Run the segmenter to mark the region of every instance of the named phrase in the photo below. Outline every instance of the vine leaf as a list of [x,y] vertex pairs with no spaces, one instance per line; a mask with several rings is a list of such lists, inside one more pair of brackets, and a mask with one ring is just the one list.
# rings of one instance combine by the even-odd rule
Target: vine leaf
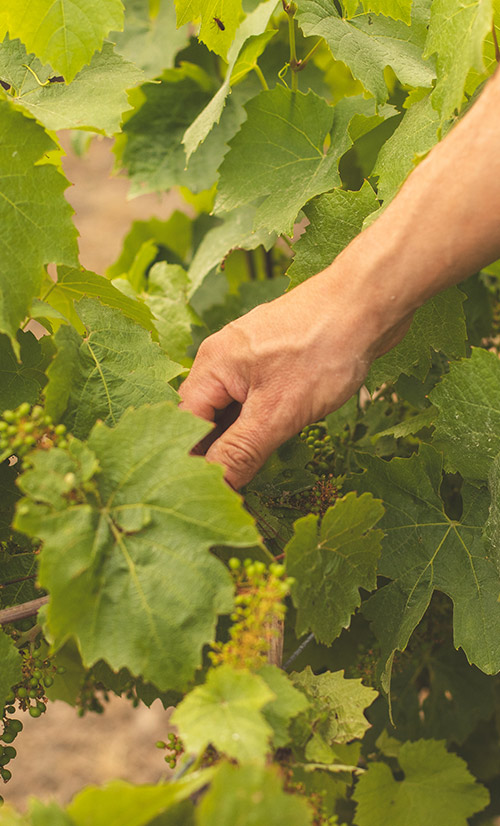
[[0,673],[0,714],[3,714],[5,700],[8,696],[12,687],[21,681],[22,677],[22,662],[20,652],[11,638],[0,629],[0,659],[2,666]]
[[474,0],[464,3],[459,0],[433,0],[428,35],[425,50],[426,57],[437,52],[437,82],[432,95],[433,104],[444,120],[461,108],[467,77],[471,69],[476,69],[480,72],[484,72],[483,43],[486,36],[492,29],[493,21],[492,0]]
[[148,78],[154,78],[161,74],[164,69],[173,67],[176,54],[189,43],[189,25],[176,29],[176,15],[174,3],[168,2],[160,2],[157,14],[153,16],[144,0],[127,0],[125,11],[124,32],[113,32],[109,38],[115,43],[116,51],[129,61],[139,66]]
[[451,358],[465,355],[466,328],[464,312],[462,306],[465,296],[457,287],[451,287],[428,301],[416,311],[408,333],[400,343],[388,353],[375,361],[371,368],[366,381],[368,387],[371,391],[383,383],[396,381],[402,373],[416,376],[421,382],[425,379],[431,366],[431,353],[441,351]]
[[309,703],[303,692],[295,688],[287,674],[275,665],[264,665],[257,674],[264,680],[275,696],[275,699],[265,705],[262,710],[263,716],[273,730],[273,735],[272,739],[274,748],[280,748],[285,746],[292,740],[289,731],[290,721],[308,708]]
[[[176,0],[177,20],[178,27],[187,23],[201,21],[198,38],[202,42],[212,51],[226,59],[228,50],[232,43],[242,14],[242,7],[241,0]],[[219,20],[220,26],[215,20]]]
[[[396,20],[401,20],[411,26],[411,12],[413,0],[362,0],[363,9],[367,13],[372,12],[390,17]],[[356,0],[356,5],[360,4]]]
[[457,755],[447,752],[444,742],[432,740],[419,740],[403,743],[399,752],[398,761],[404,774],[404,780],[396,780],[390,767],[384,763],[371,763],[359,780],[354,793],[354,798],[357,803],[355,822],[360,826],[385,826],[389,810],[391,826],[405,826],[408,822],[408,814],[411,810],[411,821],[414,826],[427,826],[430,811],[435,822],[447,826],[467,826],[470,817],[488,805],[490,795],[484,787],[475,782],[464,761]]
[[294,245],[295,255],[294,260],[287,273],[290,278],[290,287],[293,287],[327,267],[332,261],[362,229],[364,219],[379,206],[375,193],[369,183],[365,181],[359,191],[347,191],[336,189],[315,199],[304,207],[304,212],[309,221],[305,232]]
[[162,261],[153,266],[148,273],[148,292],[143,295],[146,305],[150,310],[154,318],[154,324],[158,333],[160,345],[170,358],[177,361],[185,360],[187,348],[192,344],[191,326],[200,323],[196,315],[188,303],[187,296],[189,281],[187,273],[181,266],[168,264]]
[[42,157],[56,149],[56,145],[42,127],[13,108],[9,102],[0,99],[0,262],[0,331],[10,336],[16,355],[19,355],[19,345],[15,337],[18,327],[28,314],[32,300],[37,296],[43,279],[43,266],[52,262],[73,265],[77,263],[77,234],[71,220],[72,211],[63,194],[69,183],[51,163],[38,164]]
[[238,766],[223,762],[217,767],[217,772],[209,790],[203,797],[197,811],[197,823],[201,826],[227,826],[261,824],[268,826],[312,826],[313,811],[303,797],[284,792],[276,766],[267,767],[249,764]]
[[470,358],[451,365],[450,371],[428,395],[431,401],[439,410],[433,442],[438,449],[444,449],[446,468],[460,471],[465,478],[487,480],[493,460],[500,451],[500,363],[496,355],[480,348],[473,348]]
[[181,139],[186,129],[209,101],[213,82],[211,78],[201,67],[186,62],[179,68],[166,70],[161,77],[161,83],[145,85],[141,91],[143,102],[126,122],[115,150],[118,159],[128,169],[132,195],[165,190],[177,185],[187,186],[193,193],[209,189],[217,179],[217,171],[227,150],[226,143],[238,129],[245,114],[235,94],[226,108],[218,125],[186,165],[186,155]]
[[438,140],[439,117],[431,102],[429,95],[415,103],[408,109],[401,122],[389,139],[383,145],[377,158],[372,174],[378,176],[378,197],[386,204],[392,199],[408,175],[414,167],[416,159],[423,154],[428,152]]
[[359,589],[373,590],[376,586],[376,573],[383,532],[373,528],[383,515],[384,507],[368,492],[358,498],[355,493],[349,493],[328,509],[321,521],[312,513],[294,523],[294,536],[285,548],[287,573],[296,580],[291,589],[292,599],[297,610],[296,631],[297,638],[312,629],[318,641],[330,645],[343,629],[349,626],[351,616],[361,603]]
[[329,746],[348,743],[352,740],[362,738],[370,725],[364,714],[365,709],[370,706],[378,695],[374,689],[362,685],[361,679],[346,679],[343,671],[331,672],[315,675],[308,665],[303,671],[291,674],[292,681],[307,696],[311,707],[298,721],[305,723],[303,730],[303,742],[308,742],[313,731]]
[[495,459],[492,465],[489,476],[489,484],[491,495],[491,504],[489,517],[485,527],[485,534],[489,543],[490,543],[497,569],[500,576],[500,453]]
[[0,335],[0,396],[2,409],[11,409],[15,408],[25,401],[32,405],[38,401],[41,390],[46,383],[45,368],[47,364],[47,359],[42,342],[37,341],[33,333],[18,331],[16,338],[19,346],[20,362],[16,358],[9,339],[6,335]]
[[[127,99],[127,90],[142,82],[143,74],[138,68],[115,53],[112,44],[106,43],[101,51],[93,56],[89,66],[83,68],[70,84],[60,83],[50,83],[46,86],[40,86],[55,74],[50,66],[45,66],[33,55],[28,55],[24,46],[20,41],[6,38],[0,45],[0,77],[11,85],[15,91],[13,99],[28,111],[49,130],[82,129],[94,131],[110,136],[119,131],[124,113],[132,108]],[[36,73],[39,83],[26,66]]]
[[19,483],[26,497],[18,507],[16,523],[22,531],[45,542],[40,557],[40,583],[51,595],[46,618],[55,649],[74,636],[87,667],[103,658],[116,672],[122,667],[163,689],[183,689],[200,663],[202,646],[213,640],[217,615],[232,610],[232,581],[224,565],[208,552],[211,545],[228,544],[237,547],[253,546],[260,541],[250,516],[243,510],[239,496],[223,482],[223,469],[187,453],[207,433],[207,424],[168,402],[127,411],[113,430],[98,422],[85,445],[73,439],[68,452],[58,449],[33,453],[33,468],[23,474]]
[[325,142],[333,125],[334,109],[312,91],[305,94],[278,86],[271,90],[262,92],[246,104],[247,118],[240,130],[230,142],[230,151],[223,160],[215,205],[216,212],[226,212],[258,199],[263,199],[257,208],[253,228],[292,235],[294,221],[301,207],[314,196],[333,188],[340,183],[337,166],[339,158],[337,147],[332,144],[325,152]]
[[66,809],[73,826],[117,826],[125,823],[129,826],[146,826],[156,817],[194,794],[209,783],[214,774],[214,768],[207,768],[175,781],[154,785],[135,785],[121,780],[113,781],[102,787],[89,787],[78,793]]
[[82,268],[58,267],[56,283],[47,276],[45,284],[46,290],[44,301],[57,311],[74,326],[78,332],[85,333],[85,328],[74,306],[74,302],[79,300],[85,296],[98,298],[102,304],[120,310],[124,316],[139,324],[147,330],[153,330],[154,326],[151,313],[141,301],[132,299],[113,286],[107,278]]
[[228,65],[224,81],[216,93],[187,129],[182,139],[188,161],[201,142],[205,140],[214,126],[219,123],[228,96],[231,92],[231,79],[233,70],[240,52],[247,39],[264,33],[276,6],[275,0],[268,0],[262,2],[246,17],[238,28],[232,44],[228,51],[227,59]]
[[428,606],[435,589],[445,593],[454,603],[454,646],[463,648],[468,660],[490,675],[500,670],[500,575],[483,542],[482,533],[488,512],[489,498],[486,490],[466,485],[462,488],[463,514],[460,522],[450,519],[446,514],[439,493],[442,477],[442,456],[429,446],[422,445],[419,454],[408,459],[396,458],[389,462],[365,455],[362,461],[367,470],[356,483],[357,491],[369,490],[383,501],[386,513],[379,524],[386,534],[383,543],[379,574],[391,580],[365,603],[364,613],[372,622],[382,648],[381,674],[384,691],[389,691],[392,662],[396,650],[404,650],[412,633]]
[[99,0],[6,0],[0,13],[0,27],[4,24],[12,39],[19,38],[25,45],[28,51],[33,53],[44,63],[50,63],[56,74],[64,76],[66,82],[70,83],[82,67],[89,63],[94,53],[102,48],[104,40],[111,30],[121,30],[123,26],[123,5],[121,0],[108,0],[104,3]]
[[371,14],[358,14],[351,20],[343,19],[331,0],[301,0],[297,14],[297,21],[306,36],[319,36],[324,37],[335,59],[343,61],[353,74],[376,99],[378,104],[385,102],[389,95],[384,76],[385,67],[390,65],[403,85],[430,87],[434,76],[432,63],[422,60],[422,51],[427,31],[428,4],[423,0],[414,0],[412,25]]
[[200,755],[210,743],[220,752],[241,762],[247,760],[264,763],[268,752],[272,729],[262,713],[263,707],[274,700],[276,696],[263,678],[244,670],[236,670],[225,664],[217,668],[210,669],[204,684],[193,689],[180,703],[172,716],[172,722],[177,728],[188,752]]
[[168,382],[185,370],[182,366],[169,360],[158,345],[152,341],[148,332],[113,308],[100,305],[95,299],[84,298],[75,306],[87,334],[82,339],[72,327],[61,327],[54,338],[58,351],[47,372],[49,380],[45,393],[47,412],[56,420],[62,419],[72,433],[81,438],[85,438],[98,418],[113,426],[127,407],[177,398],[177,394]]

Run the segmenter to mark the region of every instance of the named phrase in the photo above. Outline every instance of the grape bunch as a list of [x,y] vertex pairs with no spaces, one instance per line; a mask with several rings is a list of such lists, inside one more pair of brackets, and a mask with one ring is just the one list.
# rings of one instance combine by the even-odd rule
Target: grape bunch
[[184,751],[184,746],[182,740],[175,734],[171,732],[168,736],[167,742],[160,740],[156,742],[156,747],[167,752],[164,757],[164,759],[171,769],[175,768],[177,764],[177,760]]
[[306,426],[300,433],[301,440],[304,441],[313,452],[313,460],[308,464],[308,469],[319,476],[327,473],[331,468],[335,455],[334,448],[331,437],[328,433],[324,422],[319,422]]
[[230,639],[225,643],[214,643],[213,648],[209,655],[213,665],[228,664],[234,667],[256,669],[265,663],[279,624],[283,620],[286,609],[284,601],[294,580],[285,576],[285,566],[273,561],[268,568],[264,562],[247,559],[242,564],[239,558],[230,558],[229,567],[233,574],[236,586],[235,608],[230,617],[233,624],[230,629]]
[[46,415],[41,405],[35,405],[32,409],[28,403],[24,402],[14,410],[5,409],[0,420],[0,462],[15,454],[21,461],[36,447],[47,449],[55,446],[63,448],[67,447],[68,443],[65,424],[54,425],[50,416]]

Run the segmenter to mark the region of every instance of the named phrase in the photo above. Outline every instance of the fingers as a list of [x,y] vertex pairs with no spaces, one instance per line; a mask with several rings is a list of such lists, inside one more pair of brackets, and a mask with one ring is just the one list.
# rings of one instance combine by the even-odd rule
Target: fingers
[[179,388],[181,399],[180,407],[189,410],[200,417],[209,421],[214,421],[216,417],[216,411],[224,409],[234,401],[222,382],[209,373],[193,367],[192,371]]
[[264,404],[260,394],[256,393],[248,398],[242,407],[240,415],[232,425],[218,437],[206,453],[207,461],[220,463],[226,468],[225,479],[235,490],[240,488],[249,482],[275,449],[294,434],[296,429],[293,422],[288,422],[283,413],[276,410],[270,411],[269,405]]

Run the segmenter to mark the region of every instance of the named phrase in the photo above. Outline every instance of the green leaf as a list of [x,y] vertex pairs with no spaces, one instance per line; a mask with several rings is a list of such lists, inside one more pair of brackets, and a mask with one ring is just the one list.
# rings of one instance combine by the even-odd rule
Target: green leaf
[[363,713],[375,700],[377,693],[374,689],[362,685],[361,679],[345,679],[343,671],[331,672],[315,675],[308,665],[301,673],[292,673],[291,678],[294,684],[305,693],[311,704],[313,710],[308,713],[308,719],[311,724],[306,733],[307,739],[313,730],[321,735],[328,745],[347,743],[355,739],[361,739],[370,725]]
[[126,90],[142,83],[143,75],[139,69],[114,52],[112,44],[106,43],[101,51],[94,55],[89,66],[82,69],[69,85],[62,83],[50,83],[46,86],[41,86],[26,66],[30,67],[37,75],[41,83],[45,83],[55,74],[49,66],[45,66],[33,55],[28,56],[22,43],[18,40],[5,40],[0,46],[0,77],[13,86],[13,99],[27,110],[49,130],[80,129],[95,131],[110,136],[119,131],[124,113],[132,108],[128,102]]
[[434,590],[444,592],[454,603],[454,646],[463,648],[469,660],[489,675],[500,670],[500,575],[483,543],[482,533],[489,506],[487,491],[467,485],[462,490],[463,514],[459,523],[446,515],[439,493],[442,479],[442,457],[431,447],[422,444],[419,454],[408,459],[396,458],[388,462],[366,455],[362,459],[367,471],[355,483],[357,491],[368,490],[383,500],[386,511],[379,525],[387,535],[383,541],[379,574],[391,580],[364,604],[364,613],[374,624],[374,630],[382,646],[382,685],[388,692],[393,655],[396,650],[404,650],[412,633],[428,606]]
[[211,79],[199,67],[185,62],[181,68],[166,70],[162,76],[160,84],[149,84],[142,88],[144,103],[127,121],[123,128],[122,145],[116,150],[120,160],[128,170],[132,195],[168,189],[176,185],[183,185],[195,193],[210,188],[216,180],[218,168],[227,150],[226,143],[238,129],[244,112],[234,99],[226,108],[220,123],[186,165],[186,153],[180,141],[187,127],[210,100]]
[[263,33],[276,6],[276,0],[268,0],[261,3],[246,17],[238,28],[232,44],[228,51],[227,59],[228,65],[224,81],[218,91],[186,130],[182,140],[188,161],[201,142],[205,140],[215,124],[219,123],[227,98],[231,91],[230,85],[232,72],[241,49],[248,38]]
[[107,275],[111,278],[126,276],[133,267],[138,255],[145,244],[151,241],[158,249],[162,247],[182,260],[186,259],[191,249],[193,238],[193,222],[185,213],[175,210],[167,221],[162,221],[154,217],[146,221],[134,221],[123,243],[123,247],[119,257],[115,263],[108,268]]
[[287,273],[290,278],[290,287],[293,287],[326,268],[342,250],[362,229],[364,219],[379,206],[377,199],[369,183],[365,182],[360,190],[353,192],[335,189],[330,193],[321,196],[305,206],[303,211],[310,222],[305,232],[294,245],[295,255],[293,262]]
[[44,372],[46,365],[46,359],[40,343],[31,332],[18,331],[17,338],[20,355],[20,362],[16,358],[8,337],[4,335],[0,335],[0,396],[2,409],[12,409],[18,407],[23,401],[34,405],[39,399],[40,393],[47,380]]
[[[39,582],[52,594],[46,620],[55,649],[74,636],[87,667],[103,658],[116,672],[123,666],[163,689],[183,689],[199,665],[201,648],[214,638],[216,615],[232,610],[232,581],[224,565],[207,551],[216,544],[250,547],[259,543],[258,535],[237,494],[223,482],[223,469],[187,453],[207,432],[207,424],[168,402],[127,411],[112,431],[100,422],[94,427],[85,450],[77,440],[71,442],[70,455],[58,449],[33,453],[33,468],[25,473],[19,483],[27,497],[18,508],[16,523],[21,531],[43,539]],[[100,471],[91,483],[97,461]]]
[[297,610],[296,633],[298,638],[308,631],[313,631],[317,640],[328,645],[349,625],[351,616],[361,603],[359,589],[373,590],[376,586],[376,571],[383,535],[382,531],[372,529],[385,513],[381,503],[365,492],[359,499],[354,493],[350,493],[329,508],[320,523],[318,517],[312,513],[294,523],[294,536],[285,549],[287,573],[296,580],[291,589],[292,599]]
[[164,69],[173,67],[176,54],[187,45],[189,38],[189,26],[183,26],[177,30],[175,7],[171,0],[160,0],[157,15],[150,14],[147,0],[127,0],[125,7],[124,32],[113,32],[109,37],[116,43],[116,51],[129,61],[140,67],[148,78],[158,77]]
[[451,287],[428,301],[416,311],[408,333],[400,343],[385,355],[375,361],[365,382],[371,391],[385,382],[393,382],[403,373],[409,376],[415,375],[421,382],[425,379],[431,366],[431,351],[441,351],[451,358],[465,355],[466,327],[462,306],[465,296],[457,287]]
[[11,637],[0,630],[0,661],[2,665],[0,671],[0,714],[3,714],[6,697],[10,694],[11,687],[22,681],[22,661],[20,653]]
[[280,748],[285,746],[292,740],[288,730],[290,722],[296,716],[307,709],[308,703],[304,693],[295,688],[290,679],[283,670],[273,665],[264,665],[258,673],[276,697],[266,704],[262,710],[263,716],[273,730],[273,748]]
[[275,234],[262,229],[255,231],[253,227],[255,219],[256,206],[248,205],[231,211],[221,224],[211,229],[206,233],[193,258],[188,273],[191,284],[190,297],[196,291],[210,271],[224,260],[231,250],[238,248],[250,250],[262,245],[267,251],[272,247],[276,239]]
[[314,196],[332,188],[340,183],[337,167],[339,156],[334,144],[325,151],[325,142],[332,127],[335,110],[310,90],[307,94],[293,93],[280,85],[271,90],[262,92],[246,104],[247,119],[230,143],[230,150],[222,164],[215,206],[216,212],[226,212],[261,198],[262,202],[257,206],[254,228],[292,235],[294,221],[301,207]]
[[403,182],[414,167],[420,156],[428,152],[438,140],[438,129],[441,122],[432,104],[430,95],[421,100],[415,103],[405,114],[400,124],[390,138],[385,142],[378,156],[373,172],[379,178],[377,188],[379,198],[386,204],[392,199]]
[[201,754],[210,743],[218,751],[239,761],[249,760],[264,763],[269,749],[272,730],[262,713],[262,708],[276,698],[264,679],[245,670],[237,671],[227,664],[209,670],[205,684],[194,688],[178,705],[171,719],[177,728],[188,753]]
[[144,295],[145,302],[153,314],[155,327],[158,333],[160,346],[168,354],[171,359],[178,361],[185,359],[187,349],[192,343],[191,326],[197,323],[197,317],[189,306],[187,296],[189,284],[188,275],[182,267],[168,264],[162,261],[152,267],[149,272],[148,283],[148,293]]
[[235,85],[243,80],[249,72],[253,71],[258,65],[258,60],[265,50],[268,44],[274,37],[277,33],[277,30],[271,29],[249,38],[246,42],[240,53],[232,70],[230,79],[231,85]]
[[[241,0],[176,0],[177,18],[177,25],[180,26],[186,23],[195,22],[201,19],[201,24],[198,34],[198,39],[210,49],[225,59],[229,48],[233,41],[242,13],[242,7]],[[216,18],[221,23],[217,25]]]
[[385,102],[389,95],[384,78],[384,68],[389,65],[404,85],[430,87],[434,76],[432,64],[422,59],[422,51],[427,31],[428,4],[423,0],[414,0],[412,25],[408,26],[402,22],[368,14],[358,14],[351,20],[343,19],[330,0],[300,0],[296,20],[306,36],[319,36],[324,37],[335,59],[343,61],[379,103]]
[[430,812],[434,821],[442,826],[468,826],[468,818],[485,807],[489,801],[489,795],[485,788],[475,782],[462,759],[454,754],[448,753],[443,742],[431,740],[404,743],[400,749],[398,761],[404,774],[404,780],[396,780],[389,766],[383,763],[370,764],[367,771],[359,780],[354,793],[354,798],[357,803],[355,822],[358,826],[386,826],[389,810],[391,826],[406,826],[411,821],[412,826],[428,826]]
[[203,797],[199,807],[197,820],[198,826],[256,826],[261,823],[267,826],[312,826],[312,811],[305,800],[298,795],[292,795],[283,791],[277,767],[273,766],[267,767],[253,765],[237,766],[224,762],[219,767],[209,790]]
[[433,0],[429,29],[425,50],[426,57],[437,52],[437,83],[432,95],[433,104],[440,114],[442,121],[461,108],[466,80],[470,70],[475,68],[480,72],[484,71],[483,52],[483,43],[486,36],[491,30],[493,23],[492,0],[474,0],[464,3],[459,0]]
[[78,794],[68,806],[67,811],[75,826],[145,826],[156,816],[197,792],[210,781],[214,773],[214,769],[208,768],[172,782],[155,785],[135,785],[120,780],[112,782],[101,788],[95,787],[88,787]]
[[288,283],[286,277],[278,276],[271,279],[250,281],[241,283],[237,294],[228,294],[223,304],[213,306],[203,314],[203,320],[211,332],[216,332],[227,324],[245,314],[261,304],[273,300],[284,293]]
[[76,231],[71,221],[72,209],[62,195],[68,184],[65,178],[49,163],[38,163],[45,154],[54,150],[56,145],[40,126],[17,111],[6,101],[0,100],[0,226],[0,331],[9,334],[17,355],[18,347],[15,337],[19,325],[27,315],[33,298],[38,295],[43,276],[43,266],[51,262],[75,265],[77,261]]
[[363,9],[367,13],[372,12],[390,17],[396,20],[401,20],[411,26],[411,12],[413,0],[362,0]]
[[489,475],[489,485],[491,496],[491,502],[489,518],[485,526],[485,534],[493,552],[493,557],[500,575],[500,453],[493,462]]
[[500,363],[496,355],[480,348],[472,348],[471,357],[451,365],[450,371],[429,394],[429,399],[439,410],[433,442],[438,448],[444,450],[446,468],[458,470],[465,478],[487,480],[494,458],[500,451]]
[[74,302],[85,296],[98,298],[102,304],[120,311],[125,316],[148,330],[154,330],[153,320],[149,310],[141,301],[132,299],[126,296],[112,285],[108,279],[102,276],[81,268],[58,267],[57,281],[53,282],[49,277],[46,281],[47,290],[44,295],[44,301],[60,313],[79,331],[83,332],[85,328],[74,306]]
[[94,52],[101,49],[105,38],[111,30],[120,30],[123,25],[123,6],[120,0],[74,0],[10,0],[0,13],[0,24],[4,21],[12,39],[19,38],[25,45],[28,51],[33,53],[44,63],[50,63],[56,74],[63,75],[67,83],[71,82],[81,68],[90,62]]
[[29,808],[30,826],[75,826],[74,822],[70,818],[56,803],[45,803],[31,798]]
[[113,426],[127,407],[177,398],[175,391],[167,383],[184,369],[168,359],[157,344],[153,343],[147,331],[122,315],[118,310],[103,306],[93,299],[83,299],[78,303],[77,310],[87,332],[83,340],[72,328],[62,327],[55,336],[58,352],[47,372],[49,380],[45,393],[47,412],[56,420],[63,419],[69,430],[76,436],[86,437],[97,418]]

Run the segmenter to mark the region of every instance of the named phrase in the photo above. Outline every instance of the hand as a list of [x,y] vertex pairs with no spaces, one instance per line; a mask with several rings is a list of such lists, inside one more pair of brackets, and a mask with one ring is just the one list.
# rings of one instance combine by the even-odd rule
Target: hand
[[214,421],[217,413],[235,402],[241,405],[239,416],[209,447],[205,458],[225,465],[227,481],[237,489],[249,482],[273,450],[308,424],[321,418],[347,401],[363,382],[372,361],[402,338],[409,325],[408,319],[392,324],[380,321],[368,294],[360,282],[353,283],[352,274],[343,272],[341,256],[331,267],[278,299],[258,307],[211,336],[202,343],[190,374],[181,387],[182,406],[205,419]]

